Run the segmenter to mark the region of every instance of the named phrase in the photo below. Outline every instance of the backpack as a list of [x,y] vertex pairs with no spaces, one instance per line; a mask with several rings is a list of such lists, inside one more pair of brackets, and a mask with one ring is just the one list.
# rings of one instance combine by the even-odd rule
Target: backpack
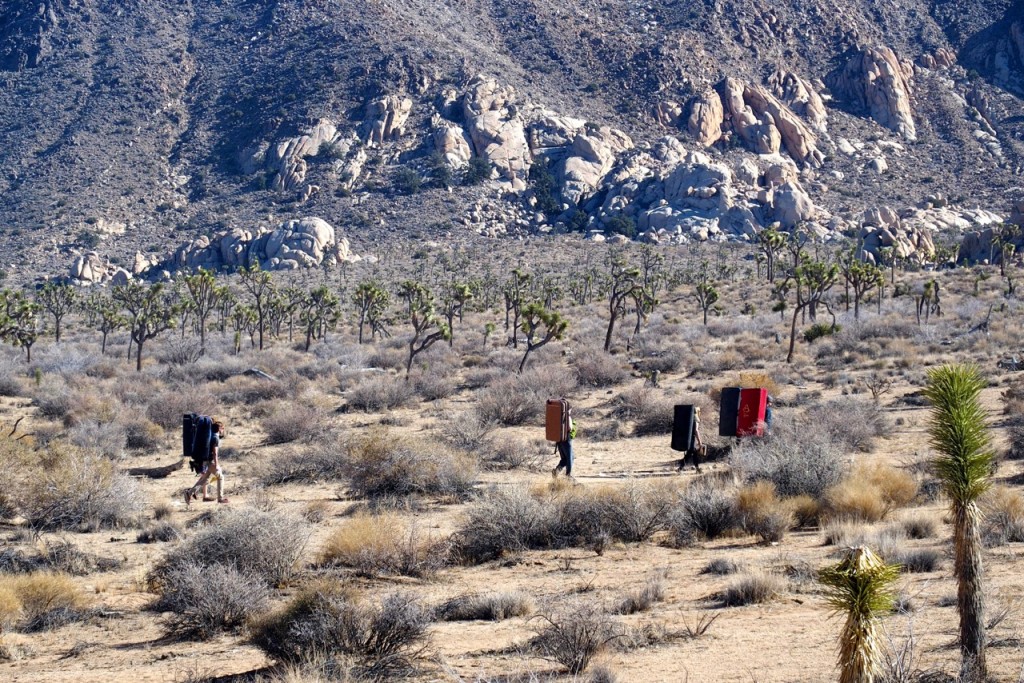
[[209,459],[213,422],[211,417],[194,413],[183,414],[182,444],[183,448],[183,456],[190,459],[190,469],[198,474],[202,472],[205,461]]

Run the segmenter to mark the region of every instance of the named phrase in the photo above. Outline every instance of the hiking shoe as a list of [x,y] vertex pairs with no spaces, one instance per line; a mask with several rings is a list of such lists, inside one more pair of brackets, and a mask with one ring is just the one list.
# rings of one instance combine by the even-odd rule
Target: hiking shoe
[[203,502],[212,502],[217,499],[210,497],[206,496],[208,497],[203,497]]
[[552,469],[551,473],[553,478],[557,478],[557,476],[559,468],[557,467],[556,467]]
[[191,503],[195,498],[195,494],[190,490],[186,490],[184,493],[184,501],[187,509]]
[[216,501],[221,504],[225,504],[229,503],[229,499],[225,497],[226,498],[221,498]]

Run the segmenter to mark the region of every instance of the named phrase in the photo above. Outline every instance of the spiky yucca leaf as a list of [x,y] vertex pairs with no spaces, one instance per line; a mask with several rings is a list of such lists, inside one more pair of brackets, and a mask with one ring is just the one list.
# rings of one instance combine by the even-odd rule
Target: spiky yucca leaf
[[933,462],[934,468],[952,502],[962,505],[976,501],[988,489],[988,478],[993,458],[986,422],[986,414],[980,403],[979,396],[986,383],[975,366],[968,365],[948,365],[929,371],[928,384],[924,392],[932,407],[929,429],[931,444],[939,454]]
[[887,564],[867,547],[857,547],[849,550],[845,558],[835,566],[819,571],[819,581],[826,587],[826,599],[836,612],[847,616],[840,638],[839,655],[840,683],[869,683],[875,680],[880,671],[882,655],[876,627],[879,616],[890,611],[895,598],[893,585],[899,574],[899,567]]

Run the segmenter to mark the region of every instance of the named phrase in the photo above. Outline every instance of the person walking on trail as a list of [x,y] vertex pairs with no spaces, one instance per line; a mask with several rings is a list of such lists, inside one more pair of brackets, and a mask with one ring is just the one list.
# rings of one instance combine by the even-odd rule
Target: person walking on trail
[[577,430],[574,420],[572,418],[572,412],[570,408],[567,414],[568,424],[568,439],[564,441],[560,441],[556,443],[556,449],[560,457],[559,463],[552,471],[552,476],[557,477],[559,471],[564,468],[566,476],[572,480],[573,456],[573,440],[576,436]]
[[700,431],[700,406],[694,408],[694,431],[692,448],[683,452],[683,457],[679,463],[678,470],[682,472],[688,461],[692,462],[697,473],[701,473],[700,461],[706,452],[706,448],[703,442]]
[[215,420],[212,425],[210,446],[205,460],[202,473],[194,485],[186,491],[184,495],[186,507],[197,498],[198,490],[202,490],[204,502],[211,502],[216,499],[209,496],[209,487],[211,479],[215,480],[217,491],[217,503],[228,503],[228,499],[223,494],[223,473],[219,463],[219,447],[220,441],[224,434],[224,424]]
[[770,435],[773,419],[773,411],[774,399],[769,393],[766,398],[765,421],[764,419],[765,427],[764,431],[765,435]]

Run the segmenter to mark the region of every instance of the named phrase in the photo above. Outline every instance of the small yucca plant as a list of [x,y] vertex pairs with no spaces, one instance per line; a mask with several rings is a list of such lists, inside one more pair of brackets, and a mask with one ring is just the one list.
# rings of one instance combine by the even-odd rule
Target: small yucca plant
[[877,627],[879,616],[890,611],[894,600],[893,585],[899,574],[898,566],[888,564],[866,547],[851,548],[845,558],[835,566],[819,571],[819,580],[826,588],[826,599],[838,614],[846,614],[846,619],[840,638],[839,655],[840,683],[869,683],[879,679],[882,655]]

